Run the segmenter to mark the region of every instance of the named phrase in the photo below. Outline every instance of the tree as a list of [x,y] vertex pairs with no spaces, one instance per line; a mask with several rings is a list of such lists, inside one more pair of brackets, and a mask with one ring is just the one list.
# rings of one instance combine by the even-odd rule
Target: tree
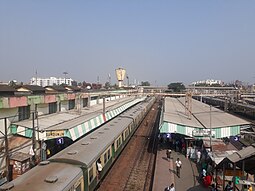
[[147,81],[143,82],[142,80],[141,85],[142,86],[150,86],[150,83]]
[[12,80],[10,81],[9,82],[9,86],[14,87],[17,85],[17,81],[16,80]]
[[105,84],[105,89],[109,89],[110,88],[110,84],[111,83],[107,82]]
[[71,85],[75,87],[77,87],[78,84],[77,81],[76,82],[75,80],[71,82]]
[[183,83],[179,82],[175,82],[177,83],[171,83],[168,85],[168,89],[173,91],[174,92],[181,92],[185,90],[185,85],[184,87]]

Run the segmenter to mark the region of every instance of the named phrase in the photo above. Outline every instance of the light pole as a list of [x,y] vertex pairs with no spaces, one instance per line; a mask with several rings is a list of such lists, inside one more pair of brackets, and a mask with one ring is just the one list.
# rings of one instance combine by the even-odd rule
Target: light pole
[[65,82],[65,86],[66,84],[66,75],[69,73],[67,72],[63,72],[64,76],[65,74],[65,80],[64,78]]

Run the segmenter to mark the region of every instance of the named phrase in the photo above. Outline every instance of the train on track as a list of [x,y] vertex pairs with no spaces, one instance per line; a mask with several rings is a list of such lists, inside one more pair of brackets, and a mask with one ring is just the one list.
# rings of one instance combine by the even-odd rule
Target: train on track
[[[150,109],[155,101],[155,97],[148,97],[143,101],[119,115],[109,122],[103,125],[96,130],[50,158],[46,161],[42,161],[40,164],[16,179],[0,187],[0,190],[23,191],[90,191],[95,190],[101,180],[106,174],[127,143]],[[103,169],[99,172],[97,164],[99,160]]]

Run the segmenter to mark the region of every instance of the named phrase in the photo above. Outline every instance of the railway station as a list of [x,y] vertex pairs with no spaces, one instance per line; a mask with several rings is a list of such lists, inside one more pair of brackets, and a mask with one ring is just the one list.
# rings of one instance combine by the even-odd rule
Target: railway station
[[[204,165],[210,166],[216,169],[214,176],[216,187],[223,189],[226,181],[240,174],[233,174],[233,170],[222,171],[222,161],[229,161],[232,154],[239,152],[243,146],[238,144],[241,134],[252,127],[250,122],[223,111],[218,108],[194,99],[188,92],[186,96],[162,97],[160,91],[158,96],[140,92],[136,94],[126,96],[125,94],[114,98],[108,97],[106,101],[103,97],[89,107],[47,115],[41,115],[36,119],[31,119],[13,122],[10,129],[15,138],[10,145],[22,143],[24,147],[21,152],[17,152],[10,157],[10,163],[13,167],[12,174],[14,181],[3,185],[0,189],[5,190],[18,190],[27,189],[26,184],[33,184],[33,182],[45,189],[52,189],[66,178],[63,174],[73,173],[74,177],[80,177],[73,182],[68,178],[70,182],[63,183],[63,187],[72,186],[72,189],[90,190],[116,190],[119,186],[124,190],[139,190],[142,186],[146,190],[164,190],[173,183],[177,190],[202,191],[208,191],[199,178]],[[41,155],[41,160],[35,167],[30,170],[29,164],[33,155],[30,151],[33,146],[28,142],[22,142],[26,139],[30,140],[34,138],[38,140],[35,144],[37,155]],[[175,162],[178,157],[182,162],[182,167],[180,177],[176,175]],[[201,158],[198,163],[197,151],[201,152]],[[29,177],[35,173],[39,174],[29,181]],[[249,181],[243,181],[236,187],[249,183]],[[170,156],[165,153],[171,149]],[[19,166],[23,166],[22,171],[18,170]],[[40,175],[43,181],[37,181]],[[120,182],[115,182],[121,175]],[[43,148],[44,142],[47,147]],[[100,162],[101,168],[97,167]],[[234,171],[239,173],[238,168]],[[46,150],[50,151],[49,155]],[[54,169],[58,169],[57,173]]]
[[[202,164],[208,163],[215,167],[219,165],[220,162],[238,151],[237,147],[235,147],[241,135],[241,131],[251,128],[251,123],[238,117],[232,115],[212,106],[196,100],[183,97],[179,98],[165,98],[161,125],[159,130],[161,135],[159,135],[160,141],[157,153],[153,190],[163,190],[172,183],[175,183],[175,188],[178,190],[210,190],[202,186],[199,178],[202,168]],[[227,183],[225,183],[226,179],[225,176],[226,172],[221,170],[214,175],[217,180],[215,183],[218,189],[222,190]],[[181,175],[181,177],[176,176],[175,165],[176,158],[180,158],[183,164]],[[205,160],[200,159],[199,166],[197,163],[197,151],[204,153]],[[166,151],[170,149],[171,151],[171,158],[167,158]],[[228,172],[227,176],[234,177],[233,170]],[[246,168],[253,168],[252,165]],[[238,185],[241,190],[242,186]]]

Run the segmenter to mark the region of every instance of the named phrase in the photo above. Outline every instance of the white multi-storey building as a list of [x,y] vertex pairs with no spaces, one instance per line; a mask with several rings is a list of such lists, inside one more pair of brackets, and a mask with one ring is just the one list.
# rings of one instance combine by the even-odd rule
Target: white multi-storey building
[[43,87],[48,86],[58,85],[65,84],[70,86],[72,85],[72,81],[74,81],[70,78],[55,78],[57,77],[44,78],[32,77],[30,81],[30,84],[33,85],[38,85]]
[[224,84],[223,81],[219,80],[209,79],[200,81],[192,82],[192,85],[204,84],[209,85],[216,85],[214,84],[223,85]]

